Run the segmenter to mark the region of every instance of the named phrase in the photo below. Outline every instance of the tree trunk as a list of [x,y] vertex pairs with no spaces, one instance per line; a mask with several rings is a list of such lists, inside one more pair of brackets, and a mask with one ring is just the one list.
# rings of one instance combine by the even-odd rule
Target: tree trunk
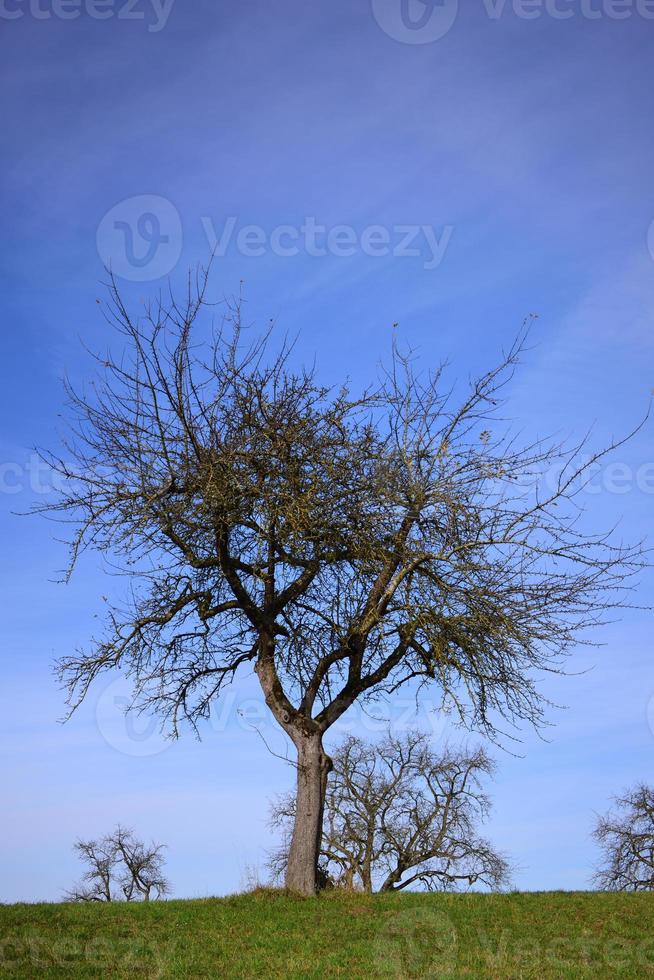
[[306,896],[315,895],[317,888],[317,871],[321,845],[324,804],[328,774],[332,767],[331,759],[324,752],[321,735],[298,734],[294,739],[298,753],[296,811],[285,882],[287,888],[295,893]]
[[364,891],[368,894],[372,894],[373,890],[372,885],[372,858],[374,842],[372,833],[369,832],[366,839],[364,857],[360,872]]
[[379,889],[380,892],[400,891],[403,886],[397,887],[401,881],[403,874],[408,869],[401,865],[398,865],[387,877]]

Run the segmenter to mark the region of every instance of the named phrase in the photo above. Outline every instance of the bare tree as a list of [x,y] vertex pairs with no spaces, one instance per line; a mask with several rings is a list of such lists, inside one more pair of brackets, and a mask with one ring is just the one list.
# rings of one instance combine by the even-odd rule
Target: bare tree
[[[355,396],[347,386],[334,391],[318,381],[315,371],[293,367],[294,350],[284,343],[274,352],[270,333],[245,345],[238,304],[230,306],[221,329],[202,324],[208,272],[190,281],[185,302],[160,298],[134,319],[112,281],[106,316],[118,330],[125,349],[99,358],[99,376],[87,394],[69,390],[73,430],[61,454],[46,458],[68,484],[60,499],[43,510],[73,524],[71,569],[84,548],[95,548],[135,578],[129,605],[109,610],[106,633],[87,650],[63,658],[59,667],[72,710],[82,701],[95,678],[117,668],[133,679],[135,707],[160,711],[176,736],[184,719],[196,727],[241,668],[255,670],[268,707],[297,750],[298,808],[287,872],[287,887],[304,894],[314,893],[329,758],[322,737],[356,700],[390,695],[407,682],[433,685],[464,722],[493,736],[505,723],[543,723],[545,704],[535,684],[539,670],[561,671],[563,657],[585,627],[596,625],[607,611],[624,603],[624,579],[640,567],[642,552],[585,530],[577,496],[603,452],[587,457],[584,443],[568,448],[551,442],[519,445],[496,414],[502,388],[510,379],[525,343],[522,335],[494,369],[473,383],[457,405],[440,372],[417,375],[412,359],[394,349],[392,363],[373,388]],[[542,490],[542,474],[559,468],[552,489]]]
[[[346,888],[358,887],[366,891],[398,891],[418,883],[430,890],[449,890],[478,883],[494,889],[507,885],[510,873],[508,861],[487,841],[479,836],[478,826],[487,816],[491,804],[481,785],[494,772],[494,763],[480,747],[472,751],[447,748],[439,754],[433,752],[427,735],[413,731],[401,737],[387,736],[380,744],[367,743],[352,736],[344,740],[333,754],[334,768],[328,780],[321,850],[321,868],[329,881]],[[271,807],[271,825],[283,833],[281,848],[271,854],[270,866],[276,879],[281,877],[286,866],[295,812],[295,794],[280,797]]]
[[96,841],[77,841],[75,849],[80,857],[88,866],[81,882],[66,894],[66,900],[80,902],[109,902],[118,900],[135,901],[149,901],[151,897],[160,898],[169,893],[170,885],[163,872],[164,859],[163,855],[164,845],[146,845],[137,839],[133,832],[118,825],[113,832]]
[[127,901],[139,899],[148,902],[152,896],[159,898],[170,892],[169,884],[163,872],[164,859],[163,855],[164,845],[153,844],[147,845],[137,839],[132,831],[118,827],[113,836],[117,855],[122,866],[122,872],[120,878],[120,887]]
[[598,819],[593,835],[602,848],[602,864],[593,877],[599,889],[613,891],[631,891],[654,890],[654,789],[642,783],[615,799],[615,810]]
[[87,841],[79,840],[75,843],[74,848],[78,855],[86,864],[87,868],[80,882],[65,894],[65,900],[79,902],[110,902],[116,900],[115,882],[116,852],[114,842],[106,837],[97,841],[91,840]]

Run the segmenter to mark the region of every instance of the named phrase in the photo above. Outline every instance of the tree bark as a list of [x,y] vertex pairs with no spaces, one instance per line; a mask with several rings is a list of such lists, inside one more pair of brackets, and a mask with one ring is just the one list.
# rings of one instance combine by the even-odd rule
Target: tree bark
[[294,893],[305,896],[315,895],[317,888],[317,873],[321,844],[324,806],[328,773],[332,767],[332,761],[323,750],[321,734],[298,734],[294,738],[298,754],[296,809],[285,882],[287,888]]
[[369,831],[366,838],[364,857],[360,872],[364,891],[368,894],[372,894],[373,890],[372,883],[372,858],[374,843],[373,834]]

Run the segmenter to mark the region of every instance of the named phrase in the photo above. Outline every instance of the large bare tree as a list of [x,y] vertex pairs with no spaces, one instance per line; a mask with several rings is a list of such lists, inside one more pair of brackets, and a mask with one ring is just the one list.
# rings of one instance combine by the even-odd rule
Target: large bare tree
[[640,784],[616,798],[614,809],[598,819],[593,835],[602,850],[602,863],[593,878],[600,889],[612,891],[654,891],[654,789],[648,785]]
[[[119,351],[100,357],[98,375],[86,393],[69,390],[73,427],[64,449],[47,460],[67,481],[67,489],[46,511],[74,524],[71,568],[85,548],[97,549],[136,577],[130,604],[110,610],[105,633],[89,649],[63,658],[59,668],[73,709],[100,675],[117,668],[132,677],[136,705],[163,713],[176,736],[184,719],[196,726],[240,669],[254,669],[271,712],[297,749],[298,807],[287,872],[287,887],[306,895],[314,892],[329,758],[323,747],[323,736],[357,699],[389,695],[408,682],[433,685],[464,722],[492,735],[505,723],[542,722],[544,703],[536,687],[539,670],[561,670],[562,658],[581,633],[624,599],[624,580],[641,565],[641,552],[586,530],[577,497],[601,452],[588,457],[583,443],[567,448],[552,442],[518,443],[495,411],[524,347],[522,335],[491,371],[472,383],[457,403],[439,371],[417,371],[413,359],[394,350],[390,365],[369,390],[356,394],[346,385],[334,391],[313,370],[294,367],[294,349],[267,334],[245,344],[238,304],[232,306],[220,328],[213,328],[206,298],[207,272],[190,279],[184,302],[160,298],[133,317],[112,281],[106,315],[119,332]],[[558,468],[553,485],[543,488],[542,476]]]
[[97,840],[77,840],[74,849],[86,865],[86,870],[80,883],[66,894],[66,900],[76,902],[149,901],[151,897],[160,898],[169,893],[170,885],[163,871],[164,860],[163,845],[154,844],[148,845],[139,840],[132,831],[119,825],[114,831]]
[[[365,891],[397,891],[419,884],[430,890],[448,890],[479,884],[495,889],[508,885],[510,874],[509,862],[485,839],[479,836],[479,826],[488,815],[490,803],[482,782],[494,772],[494,764],[482,748],[472,750],[447,748],[435,753],[426,734],[411,731],[399,737],[390,734],[379,743],[368,743],[350,735],[333,751],[333,769],[327,785],[320,866],[333,884],[350,889],[357,887]],[[271,825],[282,832],[282,845],[270,855],[270,866],[276,879],[285,872],[296,808],[295,793],[280,796],[271,807]]]

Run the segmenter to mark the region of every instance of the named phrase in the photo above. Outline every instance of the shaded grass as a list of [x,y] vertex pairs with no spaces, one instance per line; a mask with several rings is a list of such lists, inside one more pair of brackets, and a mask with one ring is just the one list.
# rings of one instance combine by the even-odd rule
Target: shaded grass
[[27,904],[0,906],[0,977],[114,977],[301,978],[432,977],[519,978],[640,977],[654,975],[654,894],[518,893],[503,895],[435,895],[413,894],[376,896],[330,894],[304,901],[280,892],[262,890],[229,898],[113,905]]

